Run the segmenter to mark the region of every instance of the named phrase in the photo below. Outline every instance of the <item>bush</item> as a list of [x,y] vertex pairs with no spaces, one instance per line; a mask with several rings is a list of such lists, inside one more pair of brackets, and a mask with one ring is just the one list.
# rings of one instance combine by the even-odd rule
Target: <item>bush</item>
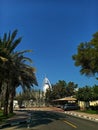
[[90,106],[90,109],[93,110],[98,110],[98,105],[96,106]]

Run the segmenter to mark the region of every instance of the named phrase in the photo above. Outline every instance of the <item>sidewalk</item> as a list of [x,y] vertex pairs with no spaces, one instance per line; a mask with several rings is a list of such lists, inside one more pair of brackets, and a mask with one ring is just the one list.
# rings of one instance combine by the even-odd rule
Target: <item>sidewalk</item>
[[26,123],[29,116],[27,112],[25,111],[14,111],[15,115],[15,116],[12,117],[7,119],[6,122],[1,125],[0,124],[0,129],[7,127],[14,126],[19,124]]
[[65,114],[71,115],[77,117],[89,120],[98,122],[98,114],[90,114],[82,112],[72,111],[65,111]]

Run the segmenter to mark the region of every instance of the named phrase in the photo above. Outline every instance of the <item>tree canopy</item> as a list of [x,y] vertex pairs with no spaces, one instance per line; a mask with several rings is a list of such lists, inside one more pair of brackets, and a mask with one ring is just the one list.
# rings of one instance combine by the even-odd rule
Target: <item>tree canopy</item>
[[74,96],[75,94],[75,89],[79,86],[73,82],[69,82],[67,83],[63,80],[59,80],[57,83],[52,85],[52,89],[47,89],[46,94],[46,101],[51,102],[52,100],[61,98],[70,96]]
[[[17,38],[16,37],[18,31],[16,30],[11,33],[5,33],[3,37],[4,38],[0,38],[0,93],[3,92],[4,92],[4,114],[7,115],[8,113],[8,103],[9,103],[11,108],[9,111],[12,112],[14,111],[12,110],[11,110],[13,107],[13,99],[15,95],[16,86],[17,88],[20,84],[22,86],[23,90],[30,89],[32,85],[37,85],[37,82],[35,74],[35,70],[32,66],[28,65],[26,61],[33,61],[29,58],[24,56],[24,53],[29,52],[31,52],[31,50],[29,50],[19,51],[19,52],[15,50],[17,46],[18,46],[21,41],[22,38],[21,37]],[[10,103],[8,102],[10,101]]]
[[77,100],[82,101],[88,102],[91,101],[98,100],[98,86],[96,85],[95,85],[91,87],[90,86],[86,86],[78,89],[77,93],[76,91],[76,96]]
[[77,49],[77,54],[74,54],[72,57],[75,62],[75,66],[79,66],[80,68],[80,73],[85,75],[88,76],[98,76],[98,32],[96,32],[93,36],[93,37],[89,42],[85,42],[81,43],[80,44]]

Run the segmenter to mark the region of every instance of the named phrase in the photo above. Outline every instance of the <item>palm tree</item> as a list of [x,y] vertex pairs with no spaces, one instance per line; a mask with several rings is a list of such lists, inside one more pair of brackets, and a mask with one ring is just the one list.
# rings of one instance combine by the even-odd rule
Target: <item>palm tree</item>
[[14,52],[14,50],[20,42],[21,41],[21,37],[17,39],[15,39],[17,32],[17,30],[15,30],[11,35],[9,32],[8,36],[5,32],[3,39],[0,38],[0,82],[1,84],[0,89],[2,90],[2,86],[5,82],[6,85],[3,89],[5,91],[5,95],[4,108],[4,114],[7,115],[8,113],[8,109],[7,111],[8,107],[9,91],[10,83],[10,79],[11,71],[10,73],[11,69],[11,64],[10,59],[11,61],[10,54]]
[[26,64],[25,65],[25,61],[31,61],[29,62],[33,61],[29,58],[23,56],[23,53],[25,52],[29,52],[29,50],[25,51],[22,51],[24,52],[14,53],[16,54],[12,55],[12,60],[14,61],[12,61],[14,64],[12,73],[14,73],[11,75],[14,75],[12,78],[11,86],[13,87],[10,87],[11,91],[10,96],[10,113],[14,112],[13,111],[13,100],[15,95],[15,91],[18,86],[21,85],[24,91],[26,91],[26,89],[29,89],[30,91],[31,87],[31,86],[36,85],[38,85],[35,75],[35,69],[32,67]]
[[21,37],[15,40],[16,34],[17,34],[17,30],[15,30],[12,34],[12,36],[9,32],[8,37],[6,33],[4,35],[2,40],[0,37],[0,91],[2,86],[3,81],[6,77],[5,78],[6,74],[8,76],[7,72],[4,70],[8,70],[9,62],[8,62],[10,59],[10,55],[14,50],[20,42],[21,41]]
[[[30,60],[30,59],[23,56],[24,53],[27,52],[28,52],[28,50],[21,52],[14,52],[15,49],[20,42],[21,41],[21,37],[17,39],[15,39],[17,32],[17,30],[16,30],[11,34],[9,33],[8,35],[6,34],[5,33],[3,39],[0,39],[0,91],[1,93],[2,88],[5,93],[4,104],[4,115],[7,115],[8,113],[8,106],[9,96],[12,101],[13,101],[14,93],[15,95],[15,90],[18,85],[22,85],[23,89],[25,90],[26,86],[28,88],[30,88],[30,85],[37,84],[36,78],[34,73],[34,69],[28,65],[24,64],[25,61]],[[5,82],[5,86],[3,89],[2,87]]]

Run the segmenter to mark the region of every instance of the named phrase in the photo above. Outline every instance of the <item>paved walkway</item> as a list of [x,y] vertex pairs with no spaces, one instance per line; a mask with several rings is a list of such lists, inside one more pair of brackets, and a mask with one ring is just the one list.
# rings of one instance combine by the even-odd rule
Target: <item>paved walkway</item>
[[7,119],[6,123],[1,125],[0,124],[0,129],[6,127],[12,126],[24,123],[27,123],[27,120],[29,117],[28,111],[30,110],[39,111],[39,110],[42,111],[53,111],[65,113],[65,114],[78,117],[80,118],[84,118],[89,120],[98,122],[98,115],[96,114],[90,114],[74,111],[63,111],[62,109],[54,107],[45,107],[41,108],[31,108],[25,109],[27,108],[23,109],[19,109],[19,112],[18,110],[14,112],[17,114],[11,118]]
[[98,122],[98,114],[90,114],[82,112],[72,111],[65,111],[66,114],[74,116],[85,119],[88,119],[89,120]]

